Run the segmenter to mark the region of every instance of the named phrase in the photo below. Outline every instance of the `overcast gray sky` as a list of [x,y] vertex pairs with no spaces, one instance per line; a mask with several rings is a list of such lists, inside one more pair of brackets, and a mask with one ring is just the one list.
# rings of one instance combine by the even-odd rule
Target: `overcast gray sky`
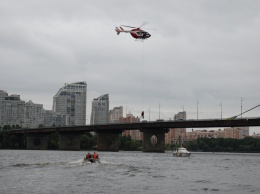
[[[167,120],[184,109],[187,113],[187,119],[197,119],[197,100],[199,119],[220,118],[221,114],[221,102],[223,118],[238,115],[241,111],[241,97],[244,111],[260,104],[260,65],[260,1],[228,0],[195,0],[191,1],[177,0],[133,0],[129,1],[111,0],[46,0],[42,1],[28,0],[1,0],[0,7],[0,89],[12,94],[20,94],[23,101],[31,100],[35,103],[43,104],[44,108],[48,110],[52,109],[53,97],[64,84],[82,81],[87,81],[87,123],[89,123],[92,99],[108,92],[110,99],[110,109],[116,106],[124,106],[124,115],[126,110],[140,117],[141,110],[145,110],[145,118],[153,120],[158,119],[160,106],[160,118]],[[147,30],[152,36],[143,42],[137,41],[128,34],[116,35],[115,26],[121,25],[140,26],[144,21],[149,23],[142,28],[153,28]],[[260,117],[260,108],[256,108],[243,116],[248,117]]]

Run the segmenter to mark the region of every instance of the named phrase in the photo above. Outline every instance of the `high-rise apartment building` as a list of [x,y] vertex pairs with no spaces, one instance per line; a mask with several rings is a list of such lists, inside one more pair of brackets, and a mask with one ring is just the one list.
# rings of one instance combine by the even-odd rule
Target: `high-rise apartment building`
[[95,124],[105,124],[109,123],[109,95],[107,94],[103,95],[100,96],[100,97],[93,99],[92,104],[92,109],[91,113],[90,124],[94,125]]
[[0,100],[4,100],[4,98],[8,96],[8,93],[6,91],[0,90]]
[[44,110],[43,108],[43,116],[44,120],[43,121],[43,125],[47,127],[60,126],[66,126],[68,125],[67,120],[67,115],[65,114],[61,114],[57,112],[55,112],[51,110]]
[[119,106],[121,107],[114,107],[112,111],[111,109],[109,112],[109,122],[112,123],[119,123],[119,120],[122,116],[123,118],[123,106]]
[[[143,133],[138,130],[124,130],[123,133],[123,135],[127,136],[130,135],[133,140],[142,140],[143,138]],[[133,116],[133,114],[128,114],[127,113],[126,118],[122,117],[120,117],[119,122],[122,123],[138,123],[140,122],[140,118]]]
[[[237,127],[232,127],[230,128],[224,128],[223,132],[224,134],[224,138],[240,139],[243,139],[244,138],[243,134],[243,130]],[[248,135],[249,137],[249,134]]]
[[6,91],[0,90],[0,128],[4,126],[4,121],[3,123],[4,115],[3,102],[1,102],[5,99],[4,98],[8,96],[8,93]]
[[[186,132],[185,136],[185,140],[187,141],[192,140],[196,140],[199,138],[227,138],[238,139],[242,139],[246,136],[243,135],[243,130],[238,127],[233,127],[229,128],[224,128],[222,131],[221,129],[215,130],[209,130],[205,129],[201,130],[193,130],[190,132]],[[250,134],[246,135],[249,136],[249,135]]]
[[20,95],[16,95],[14,94],[10,96],[8,96],[8,93],[4,91],[0,90],[0,126],[2,127],[5,125],[9,125],[11,126],[16,125],[23,126],[24,122],[24,111],[25,101],[23,101],[20,99]]
[[[166,133],[165,138],[166,144],[170,144],[183,143],[185,139],[186,129],[187,128],[173,128],[169,130],[169,133]],[[184,112],[179,112],[178,114],[174,115],[174,120],[177,121],[182,120],[186,120],[186,111],[182,111]]]
[[240,128],[242,130],[242,134],[243,138],[249,136],[249,127],[247,126],[245,127],[237,127]]
[[61,88],[53,98],[53,111],[58,113],[67,115],[68,117],[68,125],[85,125],[86,123],[86,104],[87,86],[86,82],[75,82],[77,83],[66,84]]
[[40,124],[43,124],[43,120],[44,120],[42,116],[43,105],[41,104],[37,104],[33,103],[30,99],[30,101],[25,103],[24,112],[24,122],[23,127],[34,128],[38,128]]
[[186,120],[186,111],[182,111],[184,112],[180,112],[174,116],[174,120]]

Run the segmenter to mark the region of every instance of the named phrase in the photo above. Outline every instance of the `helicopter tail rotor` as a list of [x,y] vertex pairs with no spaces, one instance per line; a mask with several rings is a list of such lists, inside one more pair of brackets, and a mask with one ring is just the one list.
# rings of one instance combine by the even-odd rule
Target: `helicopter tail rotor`
[[124,30],[121,26],[120,28],[117,27],[116,26],[115,30],[117,33],[118,36],[120,33],[121,32]]

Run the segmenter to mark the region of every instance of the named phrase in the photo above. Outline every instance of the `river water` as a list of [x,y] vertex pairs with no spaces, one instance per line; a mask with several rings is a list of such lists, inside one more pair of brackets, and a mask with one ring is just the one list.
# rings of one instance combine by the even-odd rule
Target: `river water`
[[251,193],[260,194],[260,154],[240,154],[218,153],[192,153],[191,157],[187,158],[183,158],[173,157],[171,152],[161,153],[121,152],[99,152],[101,163],[92,163],[83,162],[83,158],[86,152],[82,151],[42,151],[20,150],[0,150],[0,194],[34,194],[47,193],[45,194],[98,193],[124,194],[131,193],[156,193],[160,194],[173,193],[227,193],[242,194]]

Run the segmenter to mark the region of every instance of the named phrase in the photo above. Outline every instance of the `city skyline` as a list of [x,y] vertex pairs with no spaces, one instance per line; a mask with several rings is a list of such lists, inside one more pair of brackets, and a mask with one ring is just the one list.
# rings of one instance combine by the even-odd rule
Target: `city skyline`
[[[92,111],[90,118],[92,122],[88,123],[86,123],[86,125],[111,123],[111,121],[114,122],[113,119],[110,114],[116,110],[121,109],[120,113],[118,114],[123,115],[121,118],[126,118],[130,115],[139,117],[139,121],[141,119],[140,115],[134,115],[130,112],[132,111],[126,112],[124,114],[123,106],[117,107],[109,108],[109,94],[104,94],[94,99],[93,98],[91,107]],[[65,91],[73,92],[74,90],[83,91],[87,93],[86,88],[82,90],[81,88],[79,89],[72,89],[72,87],[80,87],[84,88],[88,85],[84,82],[76,82],[78,83],[65,84],[53,98],[54,99],[56,98],[59,93]],[[186,120],[187,116],[187,112],[183,110],[173,115],[173,118],[169,118],[168,120]],[[260,134],[259,131],[259,127],[251,127],[249,131],[250,131],[250,135],[256,134]],[[215,131],[222,129],[225,129],[225,127],[221,128],[204,128],[204,130],[216,130]],[[49,110],[44,109],[44,105],[40,104],[37,105],[43,109],[44,113],[49,111],[53,112],[53,110]],[[12,98],[17,96],[21,101],[22,99],[19,94],[11,94],[10,97]],[[30,99],[28,102],[22,101],[26,104],[30,104],[31,102],[34,106],[38,104],[34,104]],[[157,119],[155,120],[150,120],[150,115],[149,115],[145,117],[149,117],[149,119],[144,119],[142,120],[149,121],[156,121]],[[7,91],[0,90],[3,93],[9,94],[8,93]],[[188,129],[187,128],[187,132],[190,132],[194,130],[192,129]],[[197,130],[203,130],[203,129],[198,128]],[[53,108],[54,110],[55,105],[53,104]],[[161,119],[166,121],[168,119]],[[159,111],[159,115],[158,119],[160,116],[160,113]],[[96,114],[96,117],[92,116]],[[101,117],[98,120],[97,117]],[[116,121],[120,123],[122,121]],[[67,125],[70,126],[69,122]],[[119,120],[119,118],[121,117],[117,116]],[[53,99],[53,103],[55,102],[55,100],[54,101]],[[194,128],[195,131],[197,129],[195,128]],[[81,122],[83,121],[79,121],[77,122]],[[114,112],[117,114],[119,113]],[[101,109],[101,111],[98,110]],[[88,120],[88,118],[85,119]],[[224,118],[219,118],[222,119]]]
[[[65,83],[72,83],[84,80],[88,85],[86,123],[90,124],[91,106],[92,99],[103,94],[110,94],[110,107],[123,106],[124,114],[130,112],[137,117],[144,110],[146,121],[150,115],[151,121],[159,118],[167,120],[183,110],[187,112],[187,119],[196,119],[227,118],[237,115],[241,112],[249,109],[259,104],[260,94],[258,85],[260,79],[258,75],[260,70],[258,53],[260,45],[260,15],[259,11],[260,3],[255,1],[250,3],[238,0],[239,1],[199,1],[186,3],[181,1],[149,2],[139,1],[137,6],[130,2],[119,3],[115,1],[109,2],[105,1],[93,2],[76,2],[65,1],[61,4],[53,1],[35,2],[4,1],[0,9],[2,14],[1,21],[4,27],[0,33],[0,68],[0,89],[6,91],[10,94],[19,94],[24,101],[32,101],[43,106],[47,110],[52,110],[52,98],[56,93],[58,88]],[[129,34],[122,34],[118,37],[114,29],[115,25],[121,25],[140,26],[144,22],[149,22],[144,28],[155,28],[155,30],[147,30],[152,36],[144,42],[135,41]],[[258,117],[260,113],[260,107],[242,115],[246,117]]]

